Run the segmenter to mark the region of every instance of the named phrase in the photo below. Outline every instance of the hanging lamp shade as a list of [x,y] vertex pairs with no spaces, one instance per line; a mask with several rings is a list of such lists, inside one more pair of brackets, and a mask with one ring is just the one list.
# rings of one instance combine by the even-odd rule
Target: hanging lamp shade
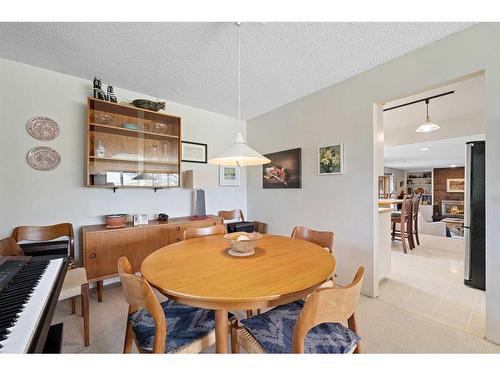
[[216,157],[208,160],[208,163],[212,164],[228,166],[251,166],[267,164],[271,162],[271,160],[265,157],[247,145],[240,131],[238,132],[234,143],[222,153]]
[[417,126],[416,132],[420,133],[427,132],[431,132],[440,129],[440,127],[436,124],[431,121],[429,114],[429,108],[428,110],[429,104],[429,98],[424,101],[426,102],[427,114],[425,122],[418,127]]
[[431,132],[440,129],[440,127],[436,124],[432,122],[429,116],[427,116],[426,121],[422,124],[416,129],[416,132],[422,133],[423,132]]
[[230,166],[252,166],[270,163],[271,161],[247,145],[243,136],[240,130],[241,116],[241,23],[236,23],[238,34],[238,104],[238,131],[234,143],[221,154],[214,158],[208,160],[208,163],[217,165]]

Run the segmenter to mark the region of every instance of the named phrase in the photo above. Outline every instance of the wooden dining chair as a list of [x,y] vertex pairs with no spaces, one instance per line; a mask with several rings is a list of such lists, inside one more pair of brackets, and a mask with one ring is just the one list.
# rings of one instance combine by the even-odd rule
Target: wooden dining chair
[[0,256],[23,256],[24,254],[22,250],[15,240],[11,237],[10,237],[0,240]]
[[244,217],[243,213],[241,209],[234,209],[236,210],[226,211],[219,211],[218,214],[219,217],[223,218],[224,221],[231,220],[239,219],[240,221],[244,221]]
[[412,243],[411,237],[412,215],[412,201],[413,195],[405,195],[403,198],[403,202],[400,211],[391,213],[391,217],[392,229],[391,237],[392,241],[397,240],[401,240],[402,244],[403,252],[407,255],[406,239],[408,239],[408,244],[411,250],[413,248]]
[[[135,342],[137,348],[140,353],[199,353],[215,343],[215,311],[188,306],[169,300],[160,303],[149,284],[143,277],[136,275],[127,257],[121,256],[118,261],[117,267],[124,297],[129,305],[124,344],[123,353],[130,353],[132,348],[132,342]],[[230,326],[236,326],[234,316],[230,313]]]
[[253,221],[254,229],[254,231],[259,233],[262,234],[267,234],[268,232],[268,224],[266,223],[261,222],[257,221]]
[[71,305],[71,314],[74,314],[76,310],[76,301],[78,296],[80,296],[81,304],[81,315],[83,319],[84,335],[84,342],[85,346],[89,346],[90,342],[89,323],[89,287],[85,268],[81,267],[75,267],[74,262],[74,233],[72,224],[68,223],[63,223],[50,226],[21,226],[14,229],[12,236],[16,242],[23,241],[48,241],[63,237],[67,237],[69,241],[69,246],[70,268],[67,272],[59,296],[59,301],[70,299]]
[[183,234],[185,240],[186,240],[198,237],[214,235],[221,234],[227,234],[226,227],[222,224],[218,224],[213,226],[203,227],[190,227],[185,230]]
[[[321,288],[310,294],[305,302],[301,300],[276,307],[264,313],[241,321],[239,326],[233,326],[232,337],[236,337],[236,342],[232,347],[232,352],[239,352],[239,344],[248,353],[334,353],[343,354],[360,352],[360,337],[355,315],[357,309],[364,272],[364,268],[360,266],[351,284],[343,287]],[[343,325],[347,321],[347,328]]]
[[[291,238],[300,239],[310,242],[322,247],[333,255],[333,245],[334,233],[329,231],[319,231],[313,230],[309,228],[301,226],[297,226],[292,230]],[[334,274],[331,279],[322,284],[321,287],[331,287],[335,285],[335,279],[336,275]]]
[[313,243],[326,249],[333,255],[333,245],[334,233],[329,231],[318,231],[305,227],[301,226],[297,226],[292,230],[291,238],[300,239]]

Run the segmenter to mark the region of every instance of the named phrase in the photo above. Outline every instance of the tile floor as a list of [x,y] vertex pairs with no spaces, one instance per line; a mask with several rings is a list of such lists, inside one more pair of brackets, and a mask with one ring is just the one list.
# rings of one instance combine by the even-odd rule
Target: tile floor
[[467,287],[463,283],[463,240],[425,235],[421,235],[421,245],[405,254],[402,251],[401,242],[397,241],[392,243],[392,272],[387,279],[381,282],[378,300],[395,305],[405,310],[448,326],[481,337],[485,337],[485,292]]

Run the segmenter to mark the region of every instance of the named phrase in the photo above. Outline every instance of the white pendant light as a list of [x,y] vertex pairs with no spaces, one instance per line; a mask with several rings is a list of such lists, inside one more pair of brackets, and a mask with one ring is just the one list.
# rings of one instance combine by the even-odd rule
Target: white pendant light
[[431,132],[440,129],[440,127],[436,124],[431,121],[429,114],[428,105],[429,107],[429,99],[426,100],[427,112],[426,121],[422,124],[416,129],[416,132],[422,133],[423,132]]
[[241,116],[241,23],[236,23],[238,34],[238,131],[236,135],[236,138],[233,144],[221,154],[214,158],[208,160],[208,163],[217,165],[232,166],[250,166],[266,164],[272,162],[271,161],[247,145],[240,130]]

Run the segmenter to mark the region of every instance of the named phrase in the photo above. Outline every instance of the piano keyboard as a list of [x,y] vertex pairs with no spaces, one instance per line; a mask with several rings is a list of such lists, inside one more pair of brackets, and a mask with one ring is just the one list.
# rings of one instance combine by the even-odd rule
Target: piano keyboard
[[32,341],[58,277],[63,264],[63,258],[49,260],[40,261],[32,260],[28,261],[16,260],[9,260],[3,263],[0,269],[0,353],[27,353]]

